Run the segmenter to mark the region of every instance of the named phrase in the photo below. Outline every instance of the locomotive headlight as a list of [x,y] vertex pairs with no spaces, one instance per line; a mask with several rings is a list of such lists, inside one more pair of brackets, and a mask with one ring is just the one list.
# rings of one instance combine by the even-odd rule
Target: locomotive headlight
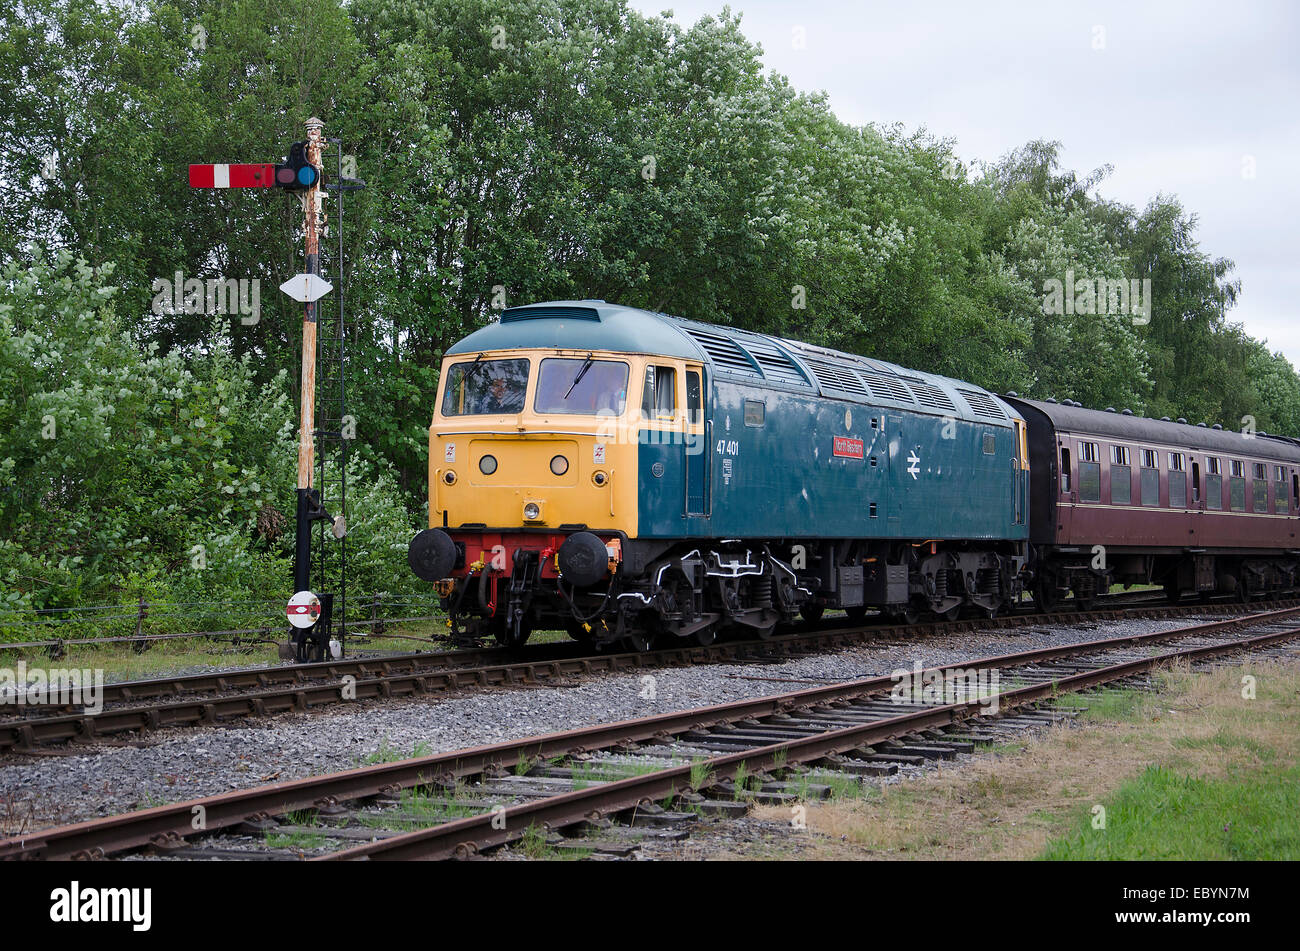
[[561,476],[568,472],[569,464],[567,458],[562,455],[556,455],[550,461],[550,469],[553,474],[557,476]]
[[482,473],[486,475],[492,475],[498,469],[498,463],[494,456],[489,454],[483,456],[479,462],[479,467]]
[[535,502],[527,502],[524,507],[523,512],[525,520],[533,521],[540,518],[540,506]]
[[448,470],[443,477],[444,483],[450,486],[454,484],[457,478],[456,473],[452,470]]

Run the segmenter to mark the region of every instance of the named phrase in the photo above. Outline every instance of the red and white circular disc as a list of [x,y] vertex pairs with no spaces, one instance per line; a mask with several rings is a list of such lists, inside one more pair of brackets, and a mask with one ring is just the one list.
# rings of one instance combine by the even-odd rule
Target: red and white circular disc
[[293,595],[288,602],[287,609],[287,616],[289,623],[295,627],[304,629],[313,626],[321,614],[321,606],[319,598],[312,592],[308,590],[303,590]]

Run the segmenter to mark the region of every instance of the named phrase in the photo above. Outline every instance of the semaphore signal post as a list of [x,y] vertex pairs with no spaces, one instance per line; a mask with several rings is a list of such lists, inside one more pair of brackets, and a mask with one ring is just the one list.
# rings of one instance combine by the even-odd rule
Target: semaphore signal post
[[[293,594],[287,606],[287,618],[294,630],[296,659],[303,661],[323,658],[332,624],[333,593],[318,595],[311,590],[311,525],[321,520],[331,521],[334,536],[342,540],[346,531],[342,490],[345,483],[340,475],[339,516],[332,518],[323,505],[320,488],[314,486],[318,333],[318,301],[334,288],[321,276],[319,242],[324,223],[322,183],[323,153],[328,146],[322,120],[314,117],[306,121],[306,141],[293,143],[283,164],[201,164],[189,166],[189,185],[199,188],[246,188],[277,187],[300,194],[304,210],[305,270],[280,286],[283,292],[304,304],[297,479]],[[342,178],[340,161],[340,181],[332,187],[340,192],[340,220],[343,191],[365,187],[363,182]],[[340,351],[342,344],[342,305],[340,301],[338,334]],[[341,560],[340,592],[344,589],[345,569]],[[340,235],[338,270],[342,269],[342,239]],[[346,451],[339,453],[345,465]]]

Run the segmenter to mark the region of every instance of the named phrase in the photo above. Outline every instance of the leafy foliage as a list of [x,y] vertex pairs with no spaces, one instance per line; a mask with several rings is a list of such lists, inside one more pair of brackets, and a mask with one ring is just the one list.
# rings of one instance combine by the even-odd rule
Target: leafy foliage
[[[1261,430],[1300,433],[1300,384],[1291,365],[1227,318],[1241,291],[1230,262],[1198,248],[1195,217],[1167,195],[1138,210],[1099,197],[1108,168],[1081,177],[1059,167],[1057,143],[1031,142],[989,167],[962,167],[950,142],[892,127],[850,127],[833,116],[823,95],[801,93],[761,67],[760,54],[729,10],[687,28],[630,10],[624,0],[260,0],[0,0],[0,260],[5,261],[0,314],[0,576],[9,602],[41,605],[148,592],[284,590],[289,498],[300,312],[286,297],[265,293],[258,324],[151,307],[153,281],[171,277],[256,279],[273,288],[299,269],[298,203],[277,194],[189,190],[183,168],[193,161],[275,161],[319,114],[369,186],[346,196],[345,261],[325,242],[325,270],[349,300],[350,406],[358,432],[352,459],[349,561],[367,587],[392,590],[407,576],[400,551],[423,506],[429,416],[441,352],[508,303],[591,296],[807,339],[1021,393],[1238,426],[1249,415]],[[1046,283],[1068,277],[1152,282],[1150,323],[1127,314],[1044,311]],[[193,546],[206,546],[208,568],[191,569]],[[41,436],[45,418],[55,419],[58,438]],[[337,194],[326,204],[338,228]]]

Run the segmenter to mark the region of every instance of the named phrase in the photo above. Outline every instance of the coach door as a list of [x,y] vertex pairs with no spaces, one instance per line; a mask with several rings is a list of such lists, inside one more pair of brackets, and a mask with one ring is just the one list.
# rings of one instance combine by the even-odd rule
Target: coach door
[[686,482],[685,497],[685,515],[690,516],[707,516],[709,499],[707,482],[710,469],[710,442],[704,408],[705,380],[702,367],[688,364],[685,370],[686,435],[684,441]]

